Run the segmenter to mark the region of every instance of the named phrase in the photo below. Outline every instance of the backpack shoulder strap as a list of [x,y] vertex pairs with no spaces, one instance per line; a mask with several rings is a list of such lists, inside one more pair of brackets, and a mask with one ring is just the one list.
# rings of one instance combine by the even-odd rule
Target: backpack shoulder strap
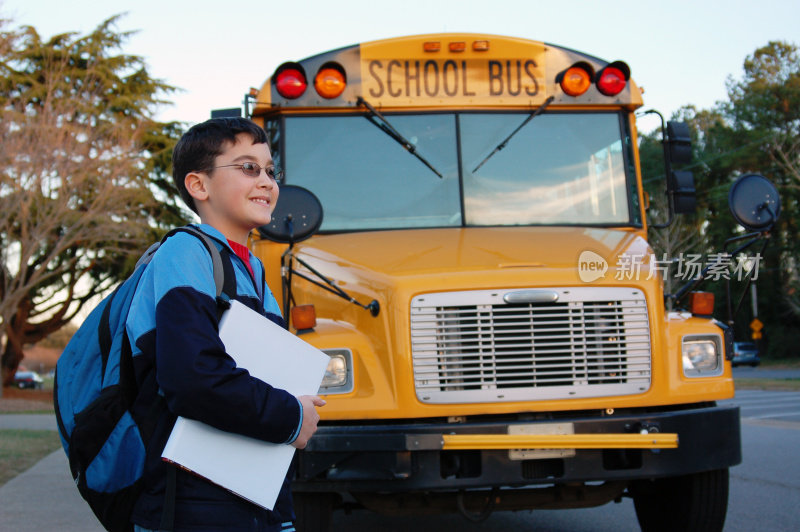
[[[192,235],[201,240],[211,256],[213,267],[213,273],[216,290],[216,300],[222,309],[229,308],[231,299],[236,297],[236,283],[235,274],[228,249],[223,246],[224,253],[221,253],[210,237],[195,227],[189,225],[170,230],[160,241],[153,244],[144,252],[135,265],[134,272],[142,265],[149,264],[156,251],[167,238],[179,232],[184,232]],[[103,375],[110,352],[112,341],[110,326],[110,313],[114,298],[119,290],[119,285],[108,298],[98,325],[98,337],[103,363]]]
[[204,245],[208,251],[211,257],[213,266],[213,273],[216,289],[216,296],[217,302],[226,308],[230,305],[230,300],[234,299],[236,295],[236,282],[235,273],[228,249],[224,245],[221,252],[217,247],[212,238],[193,226],[185,226],[173,229],[167,233],[161,241],[162,243],[171,236],[179,232],[184,232],[192,235],[199,239]]

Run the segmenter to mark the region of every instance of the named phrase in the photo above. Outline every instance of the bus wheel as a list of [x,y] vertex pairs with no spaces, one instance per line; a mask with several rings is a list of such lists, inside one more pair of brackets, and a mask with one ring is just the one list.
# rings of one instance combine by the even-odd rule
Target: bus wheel
[[727,510],[729,483],[729,469],[721,469],[712,471],[671,478],[638,481],[630,487],[638,520],[643,532],[679,531],[690,532],[722,532]]
[[335,505],[338,499],[338,495],[331,493],[316,493],[294,492],[293,497],[294,507],[296,518],[297,532],[330,532],[332,524],[332,513]]

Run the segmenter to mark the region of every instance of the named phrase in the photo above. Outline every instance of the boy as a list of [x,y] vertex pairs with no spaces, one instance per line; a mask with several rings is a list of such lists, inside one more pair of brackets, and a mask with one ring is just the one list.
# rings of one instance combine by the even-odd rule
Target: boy
[[[134,297],[127,326],[140,393],[133,411],[156,425],[153,438],[147,445],[143,493],[139,496],[132,517],[136,530],[155,530],[160,527],[165,499],[168,466],[159,458],[178,415],[202,421],[217,428],[275,443],[289,444],[302,449],[316,430],[319,417],[314,407],[325,405],[318,396],[296,397],[250,376],[227,355],[218,334],[218,322],[211,256],[197,237],[180,232],[164,242],[148,265]],[[245,246],[251,230],[269,222],[279,194],[275,170],[264,130],[246,119],[222,117],[193,126],[179,141],[173,152],[173,178],[183,200],[202,220],[198,228],[211,237],[222,251],[228,249],[236,274],[238,300],[285,327],[278,305],[265,283],[263,265]],[[262,509],[199,477],[178,470],[173,531],[267,531],[294,530],[288,474],[273,512]]]

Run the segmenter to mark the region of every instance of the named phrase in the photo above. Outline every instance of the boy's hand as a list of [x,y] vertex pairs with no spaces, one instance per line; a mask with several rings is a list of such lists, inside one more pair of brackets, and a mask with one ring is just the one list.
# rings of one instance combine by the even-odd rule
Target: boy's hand
[[306,395],[298,397],[303,409],[303,419],[299,435],[291,445],[298,449],[304,449],[312,435],[316,432],[318,422],[320,418],[315,407],[320,407],[325,405],[327,402],[318,396],[310,396]]

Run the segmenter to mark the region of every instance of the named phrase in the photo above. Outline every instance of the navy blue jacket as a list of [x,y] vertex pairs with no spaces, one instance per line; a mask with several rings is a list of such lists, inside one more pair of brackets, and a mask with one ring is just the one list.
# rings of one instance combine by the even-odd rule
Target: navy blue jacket
[[[298,400],[291,394],[250,376],[246,370],[237,367],[225,350],[218,333],[218,315],[211,257],[199,238],[185,233],[177,233],[162,244],[145,271],[133,299],[127,326],[140,393],[133,409],[133,414],[155,421],[156,427],[151,441],[145,443],[147,450],[144,479],[145,489],[134,509],[132,522],[146,528],[159,529],[164,500],[166,469],[161,454],[177,416],[195,419],[219,429],[275,443],[292,443],[299,432],[302,410]],[[280,523],[294,520],[288,474],[274,511],[264,510],[197,476],[179,470],[174,531],[280,531]],[[253,279],[241,259],[234,254],[223,235],[211,226],[199,225],[200,229],[214,239],[220,249],[227,247],[236,272],[237,300],[285,327],[277,303],[265,283],[263,264],[251,255],[250,264],[255,275]]]

